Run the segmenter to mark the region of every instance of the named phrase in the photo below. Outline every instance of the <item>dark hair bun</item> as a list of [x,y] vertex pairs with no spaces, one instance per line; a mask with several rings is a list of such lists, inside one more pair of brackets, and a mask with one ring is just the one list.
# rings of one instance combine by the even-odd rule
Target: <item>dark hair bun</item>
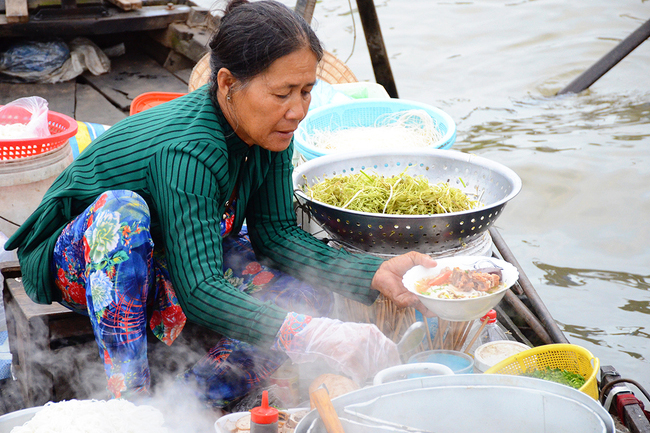
[[224,11],[224,16],[228,14],[234,9],[239,6],[249,3],[249,1],[247,0],[232,0],[228,2]]

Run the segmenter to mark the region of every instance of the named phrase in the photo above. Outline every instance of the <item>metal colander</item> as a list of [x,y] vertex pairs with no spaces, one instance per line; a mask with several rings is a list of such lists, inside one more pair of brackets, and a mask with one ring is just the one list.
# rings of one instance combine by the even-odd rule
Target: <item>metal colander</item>
[[[498,218],[507,202],[518,194],[521,188],[521,180],[515,172],[505,166],[482,157],[457,151],[436,149],[420,149],[411,151],[379,151],[371,154],[366,151],[335,154],[319,157],[298,166],[294,170],[293,178],[295,193],[299,205],[335,240],[341,243],[370,253],[387,254],[397,254],[411,250],[427,253],[434,253],[461,246],[477,238]],[[303,190],[305,185],[311,186],[327,178],[337,175],[356,174],[360,170],[385,176],[398,175],[408,167],[407,173],[412,176],[424,175],[432,183],[447,182],[485,205],[473,210],[443,214],[410,216],[369,213],[347,210],[312,200]]]

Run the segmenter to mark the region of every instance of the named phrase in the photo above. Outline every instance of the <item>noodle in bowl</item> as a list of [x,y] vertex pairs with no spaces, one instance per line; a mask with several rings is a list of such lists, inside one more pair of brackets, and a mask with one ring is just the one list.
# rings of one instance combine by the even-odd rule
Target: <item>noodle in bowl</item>
[[[476,256],[460,256],[438,259],[436,268],[427,268],[418,265],[410,269],[403,277],[403,284],[410,291],[417,295],[424,305],[441,319],[452,321],[467,321],[480,318],[500,302],[508,288],[515,284],[519,276],[517,269],[510,263],[496,258]],[[418,291],[418,287],[423,280],[437,276],[446,268],[457,268],[470,271],[485,268],[498,268],[501,273],[501,280],[496,290],[481,295],[471,294],[472,297],[458,299],[440,298],[437,293],[431,294],[423,294]]]

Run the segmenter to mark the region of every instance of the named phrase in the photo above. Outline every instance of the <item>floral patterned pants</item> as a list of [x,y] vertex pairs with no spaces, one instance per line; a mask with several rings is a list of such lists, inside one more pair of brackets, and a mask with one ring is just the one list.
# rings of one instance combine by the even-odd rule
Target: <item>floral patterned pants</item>
[[[150,219],[148,207],[141,197],[130,191],[109,191],[104,193],[80,215],[63,229],[54,248],[53,267],[56,283],[63,297],[62,304],[75,311],[89,316],[108,379],[108,390],[117,398],[150,393],[150,371],[147,356],[147,324],[158,339],[169,345],[177,338],[186,321],[170,280],[163,252],[155,248],[149,231]],[[222,407],[244,396],[274,372],[287,358],[281,352],[263,349],[224,336],[198,363],[180,378],[191,383],[209,405]],[[327,316],[334,301],[330,292],[314,288],[257,262],[245,230],[238,235],[224,238],[224,277],[241,290],[263,301],[271,300],[288,311],[296,311],[314,316]],[[222,236],[227,234],[226,224],[222,224]]]

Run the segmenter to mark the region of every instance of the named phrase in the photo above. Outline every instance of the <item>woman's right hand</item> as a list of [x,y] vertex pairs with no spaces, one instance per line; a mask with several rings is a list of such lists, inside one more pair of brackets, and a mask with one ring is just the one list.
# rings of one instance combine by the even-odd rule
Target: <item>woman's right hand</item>
[[338,372],[347,375],[360,384],[365,383],[366,379],[374,376],[377,372],[394,365],[400,364],[400,359],[396,344],[383,334],[376,325],[371,324],[348,322],[327,318],[313,318],[298,333],[294,335],[286,346],[284,350],[294,363],[312,362],[321,359],[325,360],[329,366]]

